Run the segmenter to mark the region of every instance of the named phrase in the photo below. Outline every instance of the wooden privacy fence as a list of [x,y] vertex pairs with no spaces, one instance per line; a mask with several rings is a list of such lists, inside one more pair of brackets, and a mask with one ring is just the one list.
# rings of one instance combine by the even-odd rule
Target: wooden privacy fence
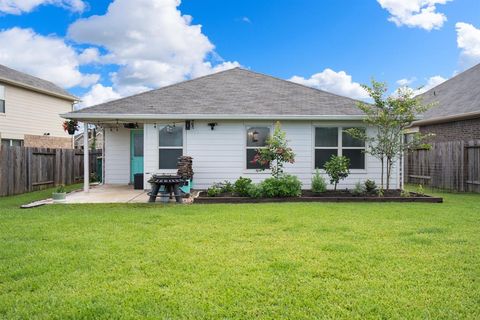
[[[63,184],[67,185],[83,181],[83,173],[84,167],[83,150],[69,149],[55,149],[41,148],[19,147],[0,147],[0,196],[5,196],[25,193]],[[89,162],[89,171],[101,176],[101,173],[97,173],[97,158],[103,154],[101,150],[90,151]]]
[[429,150],[420,149],[408,154],[405,158],[405,183],[420,184],[441,189],[468,192],[480,192],[480,140],[466,142],[462,141],[442,142],[432,143],[432,148]]

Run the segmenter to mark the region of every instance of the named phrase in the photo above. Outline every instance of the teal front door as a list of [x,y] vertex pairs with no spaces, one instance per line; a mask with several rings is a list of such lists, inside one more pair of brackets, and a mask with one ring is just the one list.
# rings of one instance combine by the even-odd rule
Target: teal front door
[[144,173],[144,145],[143,130],[131,130],[130,137],[130,159],[131,157],[130,166],[130,171],[131,175],[130,180],[132,183],[134,179],[134,174],[139,173]]

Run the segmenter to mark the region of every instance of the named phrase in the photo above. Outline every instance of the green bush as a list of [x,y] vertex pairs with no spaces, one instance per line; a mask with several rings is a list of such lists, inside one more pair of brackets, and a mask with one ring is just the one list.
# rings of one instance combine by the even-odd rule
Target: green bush
[[344,179],[350,174],[349,170],[350,160],[346,157],[342,156],[338,156],[332,155],[331,159],[325,163],[324,168],[327,174],[329,175],[331,184],[334,184],[334,190],[336,190],[339,181]]
[[250,184],[248,187],[248,196],[252,198],[259,198],[263,197],[263,192],[262,185],[260,184]]
[[284,197],[295,197],[301,195],[301,183],[297,177],[292,175],[283,175],[278,178],[269,178],[260,183],[260,185],[262,192],[262,196],[267,198]]
[[279,193],[278,189],[280,184],[279,179],[275,178],[267,178],[259,184],[260,189],[262,194],[262,197],[268,198],[272,198],[277,197]]
[[359,196],[365,193],[365,187],[359,180],[355,185],[355,186],[351,191],[352,194],[356,196]]
[[235,194],[239,195],[244,197],[249,196],[249,188],[252,184],[252,180],[250,178],[246,178],[240,177],[240,178],[236,180],[233,186],[233,190]]
[[207,189],[207,196],[210,197],[214,197],[219,195],[222,191],[218,186],[214,185],[213,186]]
[[279,181],[280,179],[279,188],[279,197],[293,197],[300,196],[301,194],[301,190],[302,184],[298,178],[296,176],[292,175],[285,175],[278,179]]
[[327,189],[327,184],[325,180],[321,175],[318,169],[317,168],[314,175],[312,178],[312,192],[317,193],[322,193],[326,191]]
[[377,187],[375,181],[368,179],[367,179],[364,184],[365,185],[365,189],[367,193],[372,194],[376,194],[378,190],[377,191]]
[[222,183],[222,192],[229,193],[233,193],[234,191],[234,187],[232,183],[226,180]]
[[58,185],[55,192],[58,193],[64,193],[66,192],[65,187],[65,185],[63,184],[59,184],[61,185]]

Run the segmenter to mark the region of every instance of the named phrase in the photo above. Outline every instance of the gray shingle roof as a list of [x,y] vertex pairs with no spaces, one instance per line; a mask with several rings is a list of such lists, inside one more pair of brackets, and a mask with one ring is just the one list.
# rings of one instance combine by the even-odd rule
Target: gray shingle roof
[[420,95],[424,103],[437,103],[423,115],[423,120],[426,120],[475,112],[480,112],[480,64],[479,64],[465,71]]
[[304,116],[313,115],[327,115],[360,116],[364,114],[356,107],[358,101],[269,76],[238,68],[224,71],[139,94],[76,111],[70,114],[78,117],[84,114],[121,114],[144,115],[179,115],[183,114],[232,115],[279,115],[283,116],[298,115]]
[[5,82],[9,83],[11,82],[23,85],[43,92],[62,96],[66,98],[71,98],[72,101],[79,100],[79,99],[51,82],[30,75],[16,70],[12,69],[0,64],[0,82]]

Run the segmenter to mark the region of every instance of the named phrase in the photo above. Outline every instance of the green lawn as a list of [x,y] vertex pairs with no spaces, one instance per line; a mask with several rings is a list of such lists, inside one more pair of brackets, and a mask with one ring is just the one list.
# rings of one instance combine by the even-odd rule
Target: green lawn
[[169,318],[209,319],[224,318],[310,319],[315,318],[479,319],[480,315],[480,195],[464,195],[444,194],[445,204],[348,204],[320,203],[168,206],[154,205],[57,205],[25,210],[18,209],[19,204],[48,195],[50,190],[38,193],[0,199],[0,318],[15,319]]

